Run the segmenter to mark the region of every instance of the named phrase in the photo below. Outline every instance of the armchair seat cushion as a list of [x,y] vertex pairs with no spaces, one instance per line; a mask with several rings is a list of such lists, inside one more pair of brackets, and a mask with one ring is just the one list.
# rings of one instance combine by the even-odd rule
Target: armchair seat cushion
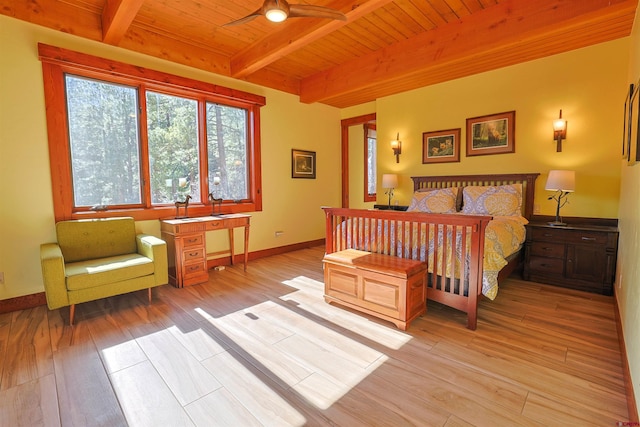
[[65,268],[66,282],[66,288],[71,291],[103,286],[109,284],[154,274],[154,265],[153,260],[149,258],[135,253],[75,262],[66,264]]

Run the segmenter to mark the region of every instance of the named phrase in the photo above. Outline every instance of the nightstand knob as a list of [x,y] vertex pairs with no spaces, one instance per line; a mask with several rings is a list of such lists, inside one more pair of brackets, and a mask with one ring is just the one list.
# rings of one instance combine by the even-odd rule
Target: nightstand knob
[[584,241],[594,241],[597,239],[594,237],[584,237],[584,236],[580,238]]

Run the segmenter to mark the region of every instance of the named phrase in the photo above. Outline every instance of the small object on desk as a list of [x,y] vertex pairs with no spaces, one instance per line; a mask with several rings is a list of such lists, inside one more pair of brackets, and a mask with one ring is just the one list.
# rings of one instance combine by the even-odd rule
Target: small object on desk
[[[175,203],[176,209],[176,218],[187,218],[188,216],[188,209],[189,201],[192,197],[188,194],[183,202],[176,201]],[[179,210],[182,205],[184,208],[184,216],[181,217],[179,214]]]
[[[209,199],[212,203],[212,216],[221,216],[222,214],[222,206],[223,198],[215,198],[212,192],[208,194]],[[218,211],[216,214],[216,203],[219,207],[218,206]]]

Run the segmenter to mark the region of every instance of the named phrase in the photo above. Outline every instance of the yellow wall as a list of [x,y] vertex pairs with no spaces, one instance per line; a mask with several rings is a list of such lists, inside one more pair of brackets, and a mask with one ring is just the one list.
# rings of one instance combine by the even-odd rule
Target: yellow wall
[[[619,241],[618,278],[615,291],[622,323],[629,364],[636,400],[636,406],[640,409],[640,267],[640,163],[629,167],[624,161],[620,163],[621,177],[619,220],[620,237]],[[640,17],[636,15],[630,46],[630,62],[628,76],[626,83],[637,83],[640,76]]]
[[[549,169],[572,169],[576,171],[576,191],[561,212],[566,216],[617,218],[618,210],[623,102],[629,44],[629,38],[587,48],[379,99],[376,104],[378,132],[378,173],[398,172],[400,181],[396,196],[404,205],[411,201],[412,175],[444,175],[451,174],[540,172],[536,187],[536,202],[542,214],[555,215],[555,202],[546,200],[551,193],[543,191]],[[466,118],[516,110],[515,153],[466,157]],[[422,164],[422,132],[462,128],[461,139],[461,159],[460,163]],[[568,123],[568,137],[563,143],[563,152],[557,153],[551,124],[561,108]],[[398,131],[403,144],[400,164],[396,164],[389,144]],[[384,201],[379,189],[378,202]]]
[[[254,251],[324,238],[324,218],[320,205],[340,206],[340,172],[336,167],[340,158],[340,110],[319,104],[303,105],[292,95],[220,76],[43,28],[0,15],[0,197],[0,272],[4,272],[6,284],[0,285],[0,300],[43,291],[39,259],[39,244],[55,239],[41,65],[37,55],[37,43],[40,42],[213,83],[265,96],[268,103],[261,111],[263,212],[253,213],[249,249]],[[291,179],[291,152],[292,148],[317,151],[317,179]],[[208,247],[226,247],[226,233],[210,233]],[[159,221],[145,221],[137,224],[139,230],[159,235]],[[280,237],[275,237],[275,231],[285,231]]]

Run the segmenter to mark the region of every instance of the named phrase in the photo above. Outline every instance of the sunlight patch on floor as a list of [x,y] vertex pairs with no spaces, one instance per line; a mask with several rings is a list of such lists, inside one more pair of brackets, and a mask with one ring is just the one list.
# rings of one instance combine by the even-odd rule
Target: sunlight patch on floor
[[[295,292],[281,297],[282,300],[295,302],[300,305],[303,309],[313,313],[337,324],[344,324],[343,319],[347,319],[350,325],[350,330],[368,339],[395,350],[399,349],[413,338],[411,335],[401,331],[390,324],[388,326],[379,324],[371,321],[366,317],[341,308],[336,305],[325,304],[326,310],[317,310],[314,306],[322,297],[324,289],[324,283],[309,278],[304,276],[299,276],[290,280],[282,281],[286,285],[297,289],[303,293]],[[304,294],[307,298],[302,297]]]
[[325,303],[322,298],[324,284],[302,275],[282,282],[295,290],[275,300],[267,300],[218,317],[199,307],[194,310],[204,321],[194,323],[195,328],[186,331],[175,325],[102,350],[101,356],[110,376],[118,397],[141,391],[129,385],[127,390],[118,390],[118,384],[129,384],[128,379],[142,362],[154,367],[156,381],[167,391],[166,396],[173,394],[181,407],[197,418],[204,419],[215,414],[209,409],[219,405],[236,405],[244,407],[257,419],[286,419],[289,425],[303,425],[308,421],[295,407],[295,403],[286,399],[279,388],[293,390],[303,399],[318,409],[327,410],[389,359],[384,349],[397,350],[413,338],[408,334],[355,313]]

